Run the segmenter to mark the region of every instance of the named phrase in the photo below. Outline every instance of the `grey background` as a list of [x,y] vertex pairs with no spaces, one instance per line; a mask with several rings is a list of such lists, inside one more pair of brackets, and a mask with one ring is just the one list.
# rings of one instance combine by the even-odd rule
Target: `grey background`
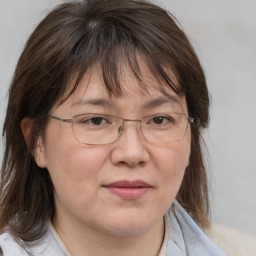
[[[256,0],[159,0],[154,2],[168,8],[180,22],[193,44],[200,58],[206,73],[212,100],[210,129],[205,133],[205,139],[208,145],[209,167],[212,185],[212,218],[214,222],[220,223],[252,233],[256,235],[256,169],[255,165],[256,153],[256,98],[256,11]],[[0,0],[0,130],[2,127],[6,103],[7,90],[19,55],[27,38],[37,23],[57,4],[63,2],[59,0]],[[0,142],[0,158],[3,154],[3,146]]]

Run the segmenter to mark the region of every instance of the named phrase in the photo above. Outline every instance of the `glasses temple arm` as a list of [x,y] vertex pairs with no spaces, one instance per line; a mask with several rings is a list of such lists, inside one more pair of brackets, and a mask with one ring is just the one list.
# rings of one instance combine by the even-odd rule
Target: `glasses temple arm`
[[69,123],[72,123],[72,119],[64,119],[51,115],[48,116],[58,121]]

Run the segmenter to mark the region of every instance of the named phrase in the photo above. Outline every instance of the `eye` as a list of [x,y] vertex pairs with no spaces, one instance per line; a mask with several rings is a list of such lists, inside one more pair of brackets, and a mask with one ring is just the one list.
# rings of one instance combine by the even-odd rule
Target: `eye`
[[104,118],[100,117],[92,117],[94,118],[90,118],[88,121],[93,124],[96,125],[100,125],[104,123],[105,123],[106,120]]
[[170,124],[172,121],[170,117],[166,116],[155,116],[153,117],[149,120],[148,120],[147,124],[158,125],[163,125]]
[[80,121],[81,124],[90,125],[98,126],[105,125],[111,123],[110,121],[105,118],[101,116],[95,116],[88,118],[88,117],[86,118],[82,118]]

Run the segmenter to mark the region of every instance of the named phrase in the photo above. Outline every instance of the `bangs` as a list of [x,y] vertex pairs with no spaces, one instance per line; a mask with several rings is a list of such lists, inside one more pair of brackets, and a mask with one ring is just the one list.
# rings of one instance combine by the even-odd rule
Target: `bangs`
[[120,20],[116,17],[112,18],[99,20],[93,19],[87,22],[86,26],[74,32],[73,38],[77,38],[77,42],[73,42],[73,46],[68,56],[68,64],[65,71],[66,82],[64,91],[69,92],[62,98],[62,102],[74,93],[86,73],[96,66],[99,68],[105,88],[110,96],[118,96],[122,95],[122,86],[120,80],[123,66],[129,68],[138,82],[139,88],[141,92],[147,92],[148,86],[144,81],[141,68],[141,64],[145,65],[154,78],[156,79],[160,87],[169,88],[181,97],[184,95],[184,89],[179,84],[179,78],[178,69],[173,58],[173,52],[171,51],[170,44],[166,43],[166,38],[159,38],[159,29],[146,32],[143,28],[139,32],[137,24],[136,29],[132,28],[133,24],[124,20]]

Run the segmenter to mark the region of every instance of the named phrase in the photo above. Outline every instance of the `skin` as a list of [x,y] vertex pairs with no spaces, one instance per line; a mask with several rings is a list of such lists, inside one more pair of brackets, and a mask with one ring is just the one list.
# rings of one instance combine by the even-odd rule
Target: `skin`
[[[139,255],[156,256],[160,250],[164,233],[164,226],[163,217],[177,194],[186,168],[188,164],[190,152],[190,128],[180,141],[162,144],[153,144],[146,141],[140,132],[139,125],[135,122],[127,122],[122,134],[114,143],[106,145],[87,145],[79,143],[73,135],[71,124],[50,119],[46,129],[44,141],[39,140],[36,151],[35,159],[39,167],[48,169],[55,189],[55,199],[56,213],[53,220],[53,225],[66,246],[72,255],[107,255]],[[174,97],[175,101],[168,99],[168,103],[161,103],[150,106],[146,104],[154,99],[167,97],[160,91],[158,83],[144,66],[142,72],[143,79],[147,84],[149,93],[141,93],[140,87],[128,68],[123,68],[121,82],[123,90],[122,96],[110,99],[96,69],[89,76],[85,76],[78,90],[61,105],[56,104],[51,112],[55,115],[62,118],[70,118],[78,114],[93,112],[116,115],[124,118],[139,119],[145,116],[171,110],[187,113],[187,107],[184,97],[180,98],[168,88],[168,93]],[[131,200],[122,199],[102,186],[119,180],[141,180],[150,184],[151,189],[139,199]],[[30,120],[24,119],[22,123],[22,129],[26,138],[29,134]],[[99,98],[107,101],[110,105],[94,104],[86,104],[86,101]]]

